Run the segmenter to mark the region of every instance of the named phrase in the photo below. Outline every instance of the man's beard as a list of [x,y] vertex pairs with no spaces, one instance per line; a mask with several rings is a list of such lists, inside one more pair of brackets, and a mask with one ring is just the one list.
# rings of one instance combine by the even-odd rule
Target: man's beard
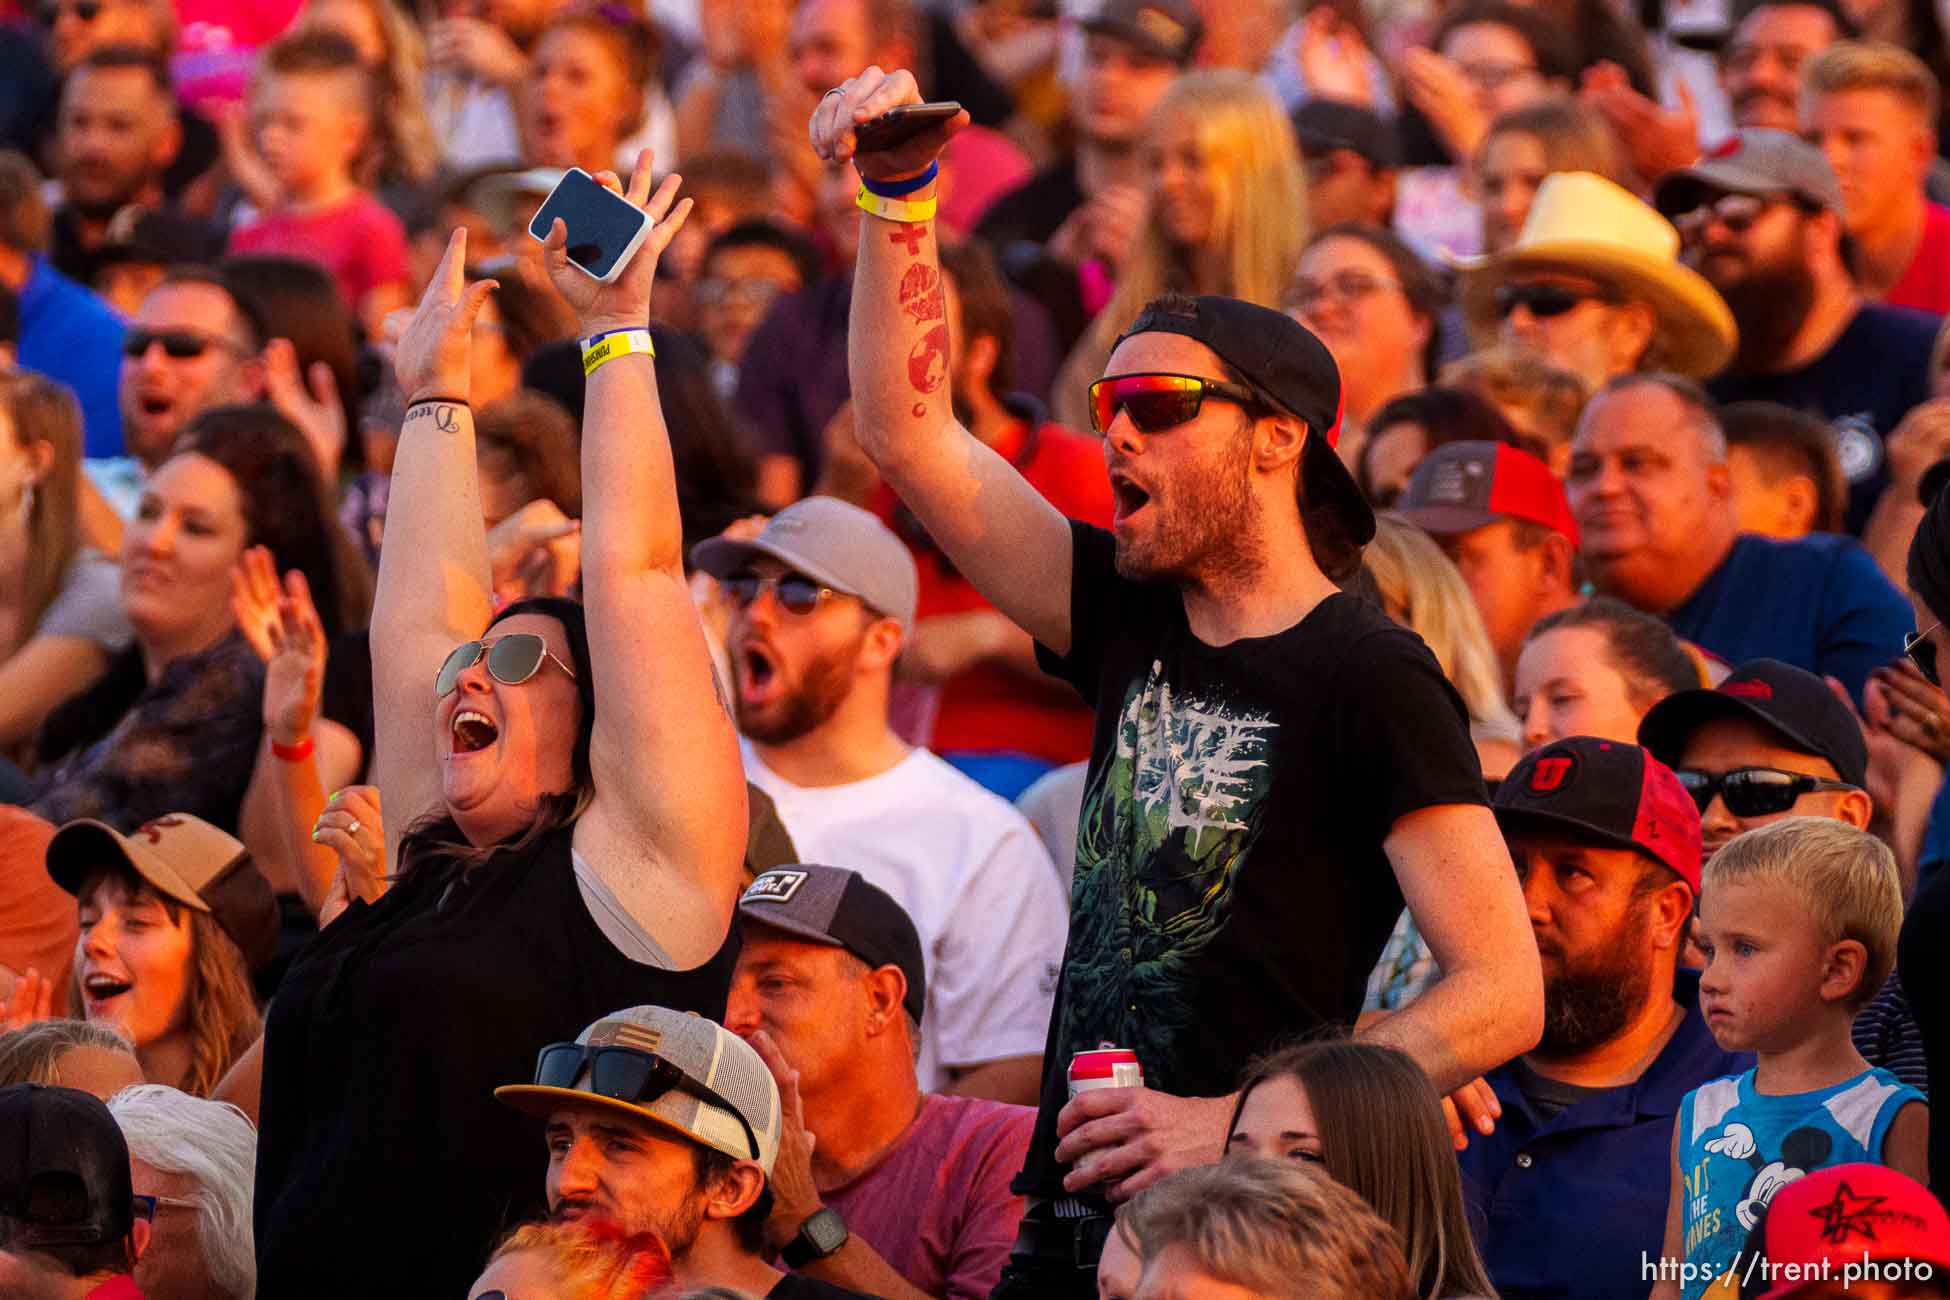
[[864,638],[864,629],[845,651],[816,660],[807,666],[799,686],[784,702],[783,712],[769,719],[749,717],[741,696],[735,698],[739,730],[750,739],[761,744],[778,746],[791,743],[822,726],[835,715],[852,690],[852,675]]
[[[706,1190],[701,1186],[696,1188],[677,1206],[665,1214],[649,1208],[627,1216],[612,1216],[599,1214],[584,1217],[601,1217],[628,1234],[654,1231],[668,1248],[673,1260],[682,1260],[695,1243],[705,1217]],[[552,1209],[552,1217],[561,1222],[564,1210],[576,1203],[560,1202]]]
[[1119,537],[1115,550],[1115,567],[1120,576],[1134,580],[1168,578],[1182,582],[1195,579],[1206,587],[1230,585],[1250,579],[1261,566],[1261,554],[1251,538],[1257,508],[1249,487],[1251,423],[1245,423],[1241,437],[1226,447],[1199,473],[1181,469],[1170,491],[1153,496],[1148,506],[1155,514],[1151,537],[1142,544]]
[[1636,900],[1610,940],[1597,950],[1574,961],[1564,956],[1562,972],[1545,980],[1545,1026],[1538,1050],[1550,1056],[1568,1056],[1588,1051],[1614,1038],[1646,1004],[1651,992],[1651,965],[1648,942],[1650,910],[1646,899]]
[[1788,254],[1767,263],[1752,262],[1740,280],[1719,287],[1739,326],[1738,352],[1730,370],[1736,374],[1763,371],[1783,355],[1807,317],[1818,293],[1814,274],[1804,260],[1805,237],[1799,237]]

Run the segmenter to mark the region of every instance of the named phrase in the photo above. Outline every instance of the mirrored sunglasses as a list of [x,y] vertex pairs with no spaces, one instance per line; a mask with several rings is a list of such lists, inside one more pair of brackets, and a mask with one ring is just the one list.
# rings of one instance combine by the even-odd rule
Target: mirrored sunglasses
[[436,679],[436,697],[444,697],[456,688],[459,676],[486,655],[488,671],[495,680],[506,685],[520,685],[533,677],[545,661],[554,662],[572,681],[576,676],[572,667],[548,650],[544,638],[534,633],[511,633],[492,640],[473,640],[456,647],[443,664]]
[[1093,430],[1102,435],[1107,433],[1121,410],[1140,433],[1157,434],[1195,419],[1208,396],[1250,407],[1260,404],[1256,394],[1242,386],[1201,377],[1162,373],[1148,373],[1108,377],[1090,385],[1090,411]]

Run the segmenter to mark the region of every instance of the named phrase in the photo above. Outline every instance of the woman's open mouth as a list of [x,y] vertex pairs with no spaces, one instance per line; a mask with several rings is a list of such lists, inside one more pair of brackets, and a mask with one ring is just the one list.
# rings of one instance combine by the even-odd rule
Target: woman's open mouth
[[94,974],[83,977],[82,986],[85,999],[91,1008],[99,1008],[113,999],[129,992],[133,986],[130,981],[104,974]]
[[476,711],[463,709],[457,711],[451,723],[452,745],[451,752],[456,755],[475,752],[487,748],[498,738],[498,729],[491,719]]

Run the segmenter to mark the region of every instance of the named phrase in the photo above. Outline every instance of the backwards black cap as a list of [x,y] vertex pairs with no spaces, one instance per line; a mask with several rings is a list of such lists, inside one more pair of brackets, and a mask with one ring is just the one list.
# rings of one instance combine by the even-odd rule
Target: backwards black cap
[[1206,345],[1270,405],[1304,420],[1309,434],[1303,449],[1305,480],[1317,503],[1337,512],[1353,542],[1364,545],[1375,536],[1374,512],[1335,449],[1339,441],[1344,399],[1338,367],[1330,351],[1313,333],[1284,313],[1235,298],[1213,295],[1190,297],[1171,295],[1148,304],[1117,341],[1150,332],[1175,333]]
[[93,1095],[68,1088],[18,1084],[0,1087],[0,1218],[9,1222],[6,1236],[18,1248],[105,1244],[126,1238],[133,1225],[133,1198],[128,1149],[123,1135],[105,1104]]

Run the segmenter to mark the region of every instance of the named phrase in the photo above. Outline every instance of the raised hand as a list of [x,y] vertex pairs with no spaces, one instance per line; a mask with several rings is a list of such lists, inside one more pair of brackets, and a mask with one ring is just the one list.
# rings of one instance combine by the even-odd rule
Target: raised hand
[[527,73],[528,59],[500,28],[489,22],[469,17],[453,17],[434,22],[429,29],[428,50],[430,62],[436,67],[462,72],[490,85],[513,86]]
[[467,401],[471,394],[472,329],[475,319],[488,294],[500,286],[493,279],[466,283],[466,230],[457,228],[417,307],[397,340],[394,360],[399,386],[410,403],[435,395]]
[[774,1209],[766,1224],[766,1239],[773,1250],[781,1250],[793,1240],[803,1222],[822,1207],[811,1164],[817,1138],[805,1127],[798,1071],[790,1066],[767,1031],[757,1029],[747,1040],[774,1078],[781,1096],[782,1125],[771,1184],[774,1195]]
[[872,65],[858,75],[826,93],[813,110],[808,127],[813,150],[825,162],[852,160],[863,179],[888,180],[920,173],[932,163],[949,140],[970,122],[966,110],[954,118],[894,148],[858,154],[855,127],[901,105],[924,102],[912,73],[900,68],[888,73]]
[[491,579],[497,596],[511,601],[528,595],[565,594],[580,570],[580,521],[568,517],[551,500],[530,501],[487,533]]
[[248,548],[232,574],[232,609],[245,638],[267,666],[263,703],[263,722],[276,744],[296,745],[308,736],[319,711],[326,658],[326,637],[303,572],[295,570],[288,572],[280,589],[271,553],[264,545]]
[[37,969],[30,967],[14,984],[11,993],[0,1005],[0,1033],[22,1028],[38,1021],[54,1018],[53,1002],[54,982],[40,975]]
[[1331,5],[1321,5],[1307,12],[1294,36],[1295,54],[1311,97],[1371,106],[1373,96],[1369,78],[1369,51],[1359,31],[1341,18]]
[[273,405],[299,428],[314,452],[325,483],[335,483],[348,436],[348,421],[330,365],[315,360],[301,380],[296,351],[289,339],[273,339],[264,350],[266,396]]
[[1454,160],[1464,164],[1472,157],[1487,131],[1488,120],[1472,83],[1456,63],[1432,50],[1417,47],[1404,52],[1399,66],[1407,99],[1422,112]]
[[653,227],[622,273],[612,283],[604,284],[572,264],[566,255],[567,225],[557,218],[544,242],[544,259],[552,285],[577,314],[583,336],[607,330],[647,328],[656,266],[666,247],[683,226],[692,207],[692,199],[676,199],[682,178],[673,172],[652,193],[653,153],[644,149],[625,191],[614,172],[597,172],[594,179],[650,216]]
[[385,851],[385,837],[379,789],[373,785],[348,786],[334,793],[316,822],[311,840],[332,850],[339,858],[338,874],[321,911],[321,926],[328,923],[353,899],[375,900],[384,890],[382,865]]

